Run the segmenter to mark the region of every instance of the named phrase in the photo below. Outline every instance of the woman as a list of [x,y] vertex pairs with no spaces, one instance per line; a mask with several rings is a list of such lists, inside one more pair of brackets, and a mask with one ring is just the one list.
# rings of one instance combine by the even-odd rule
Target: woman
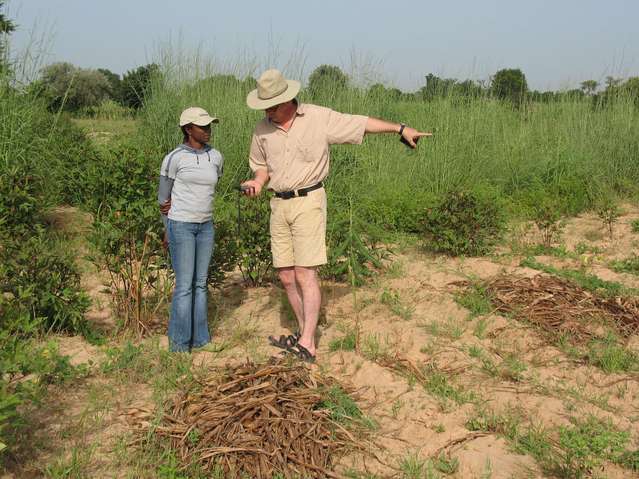
[[165,157],[162,164],[158,197],[165,227],[165,246],[168,242],[176,282],[172,300],[168,332],[170,351],[182,352],[201,347],[210,342],[207,318],[207,272],[214,245],[214,229],[212,221],[212,203],[216,185],[223,172],[223,156],[208,145],[211,135],[211,125],[218,122],[217,118],[211,117],[203,108],[191,107],[182,112],[179,123],[184,137],[183,143]]

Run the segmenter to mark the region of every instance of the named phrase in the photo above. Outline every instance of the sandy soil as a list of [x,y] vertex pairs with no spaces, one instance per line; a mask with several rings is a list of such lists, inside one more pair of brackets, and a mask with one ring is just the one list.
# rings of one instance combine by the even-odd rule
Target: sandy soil
[[[549,429],[570,424],[570,419],[592,414],[600,418],[610,418],[617,427],[630,433],[635,450],[639,443],[639,382],[636,375],[604,373],[601,369],[570,358],[538,331],[513,319],[491,314],[475,317],[454,301],[458,287],[450,283],[473,278],[489,278],[500,274],[531,276],[540,272],[518,266],[523,256],[503,248],[493,257],[459,259],[428,255],[408,249],[392,259],[401,266],[353,293],[347,285],[323,283],[324,303],[316,368],[357,388],[360,408],[380,426],[375,432],[376,458],[359,454],[342,458],[337,470],[352,468],[386,477],[401,477],[400,463],[409,455],[425,460],[443,453],[460,461],[455,478],[507,478],[546,477],[532,456],[518,454],[504,437],[491,433],[476,434],[467,428],[467,421],[476,415],[479,407],[502,415],[517,410],[524,423]],[[149,384],[123,384],[97,372],[69,391],[54,387],[38,421],[42,430],[34,436],[55,438],[48,447],[36,448],[26,464],[3,477],[38,477],[46,465],[65,457],[78,441],[96,449],[87,463],[88,477],[126,477],[117,467],[116,443],[127,431],[120,418],[124,411],[153,406]],[[195,368],[209,368],[250,358],[258,361],[280,352],[267,344],[268,334],[287,334],[295,328],[286,312],[282,290],[276,285],[246,290],[234,276],[221,291],[212,292],[210,301],[216,304],[217,315],[212,331],[219,352],[196,352],[191,356]],[[639,289],[639,276],[611,271],[609,262],[639,253],[639,234],[631,233],[630,222],[639,218],[639,208],[627,204],[610,240],[600,220],[591,213],[568,219],[560,241],[568,251],[584,251],[570,257],[538,256],[536,261],[556,267],[583,268],[601,278]],[[398,373],[369,351],[373,344],[379,356],[406,359],[417,365],[428,364],[443,373],[454,388],[476,399],[469,401],[445,400]],[[82,338],[58,337],[59,350],[69,355],[74,364],[103,361],[105,348],[89,345]],[[108,325],[112,315],[95,271],[86,273],[86,286],[95,301],[88,317],[99,325]],[[513,356],[524,366],[518,377],[488,373],[479,358],[470,354],[471,349],[479,350],[497,366]],[[362,351],[330,351],[330,342],[359,325]],[[539,240],[537,232],[531,227],[514,229],[513,251]],[[401,317],[380,300],[384,291],[393,291],[409,315]],[[597,477],[635,477],[632,472],[607,463]],[[639,337],[630,337],[627,348],[639,353]],[[91,414],[100,416],[88,428],[81,425]],[[81,437],[68,435],[80,427]],[[160,348],[166,348],[166,338],[160,337]],[[91,399],[92,394],[105,400]]]

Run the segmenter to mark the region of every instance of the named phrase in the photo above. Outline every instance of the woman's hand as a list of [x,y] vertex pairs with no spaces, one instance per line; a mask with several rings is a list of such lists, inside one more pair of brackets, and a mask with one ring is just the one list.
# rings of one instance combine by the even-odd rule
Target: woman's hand
[[163,215],[167,215],[170,209],[171,205],[171,200],[170,198],[160,205],[160,211]]

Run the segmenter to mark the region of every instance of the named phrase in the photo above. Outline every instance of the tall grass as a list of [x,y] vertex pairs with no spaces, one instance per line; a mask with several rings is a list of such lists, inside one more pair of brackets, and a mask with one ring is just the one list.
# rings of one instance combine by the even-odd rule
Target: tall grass
[[[362,214],[382,222],[380,208],[402,216],[429,203],[432,198],[452,189],[489,184],[515,204],[514,210],[534,204],[540,193],[558,198],[564,213],[575,213],[592,206],[600,195],[614,193],[625,195],[634,194],[639,176],[639,113],[630,98],[620,100],[605,108],[594,108],[590,100],[569,99],[552,103],[532,103],[520,108],[489,98],[445,97],[426,102],[417,99],[409,101],[370,94],[363,88],[351,87],[343,91],[321,92],[321,98],[312,98],[304,89],[299,97],[303,101],[316,102],[340,111],[374,116],[398,122],[405,122],[422,130],[435,132],[433,138],[422,140],[417,150],[411,151],[400,144],[396,135],[371,135],[361,147],[333,146],[331,172],[328,183],[331,201],[338,204],[352,192],[363,210]],[[224,208],[235,184],[249,175],[247,160],[252,129],[263,114],[249,110],[245,103],[246,94],[255,87],[254,79],[225,74],[200,59],[192,64],[184,57],[183,63],[172,61],[170,68],[165,68],[166,77],[154,85],[153,92],[141,114],[143,136],[156,148],[158,166],[162,155],[180,141],[176,120],[181,110],[192,105],[200,105],[221,118],[212,142],[226,156],[226,172],[219,189],[218,208]]]

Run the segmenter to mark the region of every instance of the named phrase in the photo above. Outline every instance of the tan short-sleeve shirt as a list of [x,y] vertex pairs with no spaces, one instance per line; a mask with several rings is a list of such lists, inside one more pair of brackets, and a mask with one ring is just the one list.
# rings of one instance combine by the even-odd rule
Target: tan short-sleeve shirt
[[269,188],[278,192],[295,190],[313,185],[325,179],[329,170],[330,151],[329,144],[358,144],[362,142],[368,117],[340,113],[327,108],[309,104],[300,104],[297,109],[296,116],[289,130],[285,131],[265,118],[256,125],[253,135],[249,157],[249,163],[252,170],[267,169],[270,178]]

